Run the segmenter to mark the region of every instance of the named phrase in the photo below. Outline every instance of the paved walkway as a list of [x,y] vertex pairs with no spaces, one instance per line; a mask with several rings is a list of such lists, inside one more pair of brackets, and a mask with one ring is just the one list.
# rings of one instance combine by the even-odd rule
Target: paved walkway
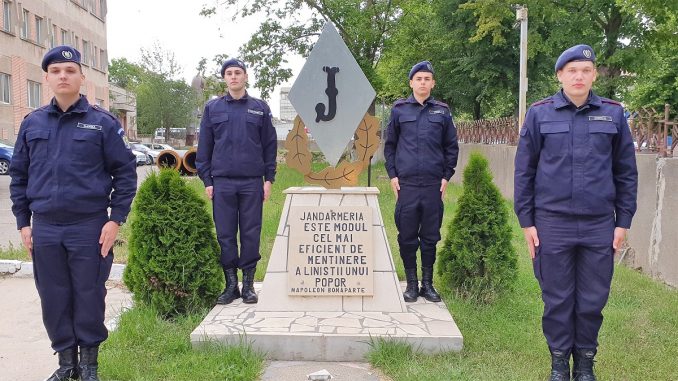
[[[0,380],[14,381],[19,380],[45,380],[57,366],[57,358],[50,346],[50,342],[42,323],[39,297],[32,278],[22,277],[0,276],[0,305],[2,309],[0,316]],[[106,321],[109,325],[122,308],[131,305],[131,294],[125,289],[119,286],[119,282],[109,281],[107,285],[108,290],[106,316]]]

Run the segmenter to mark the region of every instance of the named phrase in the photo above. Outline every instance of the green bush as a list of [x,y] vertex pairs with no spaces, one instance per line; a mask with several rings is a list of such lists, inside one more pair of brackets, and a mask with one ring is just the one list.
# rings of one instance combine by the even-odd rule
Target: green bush
[[206,201],[198,195],[196,191],[186,184],[177,171],[166,169],[156,173],[151,173],[140,186],[133,205],[133,212],[130,219],[131,236],[129,242],[129,258],[123,279],[128,288],[134,293],[134,301],[149,305],[166,317],[193,312],[206,307],[211,307],[224,286],[224,278],[218,259],[219,247],[214,234],[212,220],[206,208]]
[[492,302],[499,294],[512,288],[517,274],[517,262],[516,253],[511,242],[512,235],[508,217],[508,210],[498,189],[493,183],[491,174],[488,168],[488,161],[479,153],[473,152],[463,175],[463,190],[458,202],[456,213],[448,228],[448,233],[439,257],[438,271],[442,285],[455,292],[462,297],[474,299],[486,303]]

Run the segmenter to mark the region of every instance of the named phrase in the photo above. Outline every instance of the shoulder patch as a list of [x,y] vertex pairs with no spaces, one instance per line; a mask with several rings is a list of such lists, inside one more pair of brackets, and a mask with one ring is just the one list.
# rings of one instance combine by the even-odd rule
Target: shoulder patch
[[448,104],[445,103],[437,100],[433,100],[432,103],[434,103],[436,105],[444,107],[449,109],[449,108]]
[[537,106],[541,105],[554,103],[554,101],[550,98],[545,98],[547,99],[543,99],[532,104],[531,106]]
[[622,104],[619,102],[609,99],[605,98],[601,98],[602,103],[611,104],[616,105],[622,107]]

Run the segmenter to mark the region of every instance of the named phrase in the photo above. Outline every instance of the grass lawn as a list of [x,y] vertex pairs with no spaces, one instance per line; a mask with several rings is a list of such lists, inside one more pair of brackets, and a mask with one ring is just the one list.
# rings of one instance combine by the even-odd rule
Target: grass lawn
[[[493,305],[483,306],[459,299],[449,292],[443,292],[444,299],[464,336],[464,349],[459,353],[447,353],[433,356],[423,355],[406,346],[386,341],[378,341],[368,360],[394,380],[538,380],[547,379],[550,361],[540,323],[543,305],[520,229],[512,212],[513,244],[519,253],[519,272],[515,289]],[[600,345],[596,368],[600,380],[678,380],[678,292],[635,271],[622,266],[617,266],[609,302],[604,312],[605,320],[599,337]],[[196,315],[170,322],[156,318],[152,311],[138,307],[123,315],[120,325],[101,349],[101,370],[106,380],[180,380],[199,379],[255,380],[262,369],[264,359],[244,346],[231,348],[215,346],[199,351],[192,351],[188,336],[204,315]],[[285,199],[284,189],[304,183],[301,174],[280,165],[272,196],[264,206],[261,246],[262,257],[256,275],[257,280],[263,280]],[[399,257],[393,216],[395,201],[382,164],[373,167],[372,184],[380,189],[379,200],[398,273],[403,278],[402,262]],[[446,198],[442,235],[444,239],[461,190],[460,186],[450,185]],[[126,244],[130,230],[127,225],[122,230],[120,247],[116,248],[116,262],[127,262]],[[201,181],[190,178],[191,185],[204,195]],[[20,249],[0,252],[0,257],[17,254]],[[362,174],[359,186],[367,186],[366,172]]]
[[202,320],[206,313],[187,316],[171,321],[161,319],[150,309],[138,306],[122,314],[118,327],[102,345],[99,360],[99,369],[102,380],[166,381],[213,380],[246,381],[256,380],[258,376],[263,370],[263,356],[254,352],[247,346],[228,347],[218,344],[207,345],[199,350],[193,350],[189,338],[191,332]]

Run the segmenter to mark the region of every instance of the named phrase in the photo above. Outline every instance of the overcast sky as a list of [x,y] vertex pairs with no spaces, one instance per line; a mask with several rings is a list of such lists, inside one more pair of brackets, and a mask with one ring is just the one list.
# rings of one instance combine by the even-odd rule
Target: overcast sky
[[[189,84],[196,73],[196,68],[200,59],[205,56],[211,65],[211,59],[217,54],[237,55],[239,47],[247,41],[258,25],[257,20],[251,18],[234,22],[222,11],[217,16],[208,17],[198,15],[205,1],[169,2],[165,0],[108,0],[107,28],[109,59],[124,57],[133,62],[139,62],[141,48],[151,48],[156,41],[165,49],[174,52],[176,59],[183,69],[183,76]],[[274,116],[279,116],[279,91],[277,87],[269,101]],[[293,69],[295,76],[300,71],[304,61],[300,58],[292,59],[297,63]],[[259,95],[258,89],[250,88],[249,92],[255,96]],[[253,83],[253,73],[249,72],[250,82]]]

